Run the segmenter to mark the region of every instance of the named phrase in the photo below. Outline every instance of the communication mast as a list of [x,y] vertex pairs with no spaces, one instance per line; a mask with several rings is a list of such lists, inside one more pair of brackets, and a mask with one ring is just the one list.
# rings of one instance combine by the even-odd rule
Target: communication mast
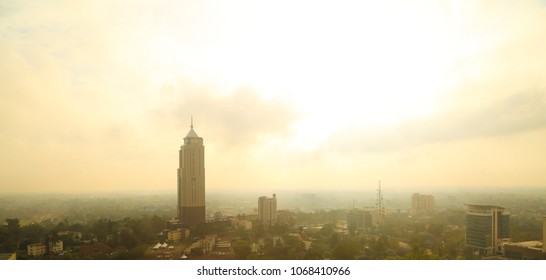
[[377,200],[376,204],[377,218],[377,225],[380,225],[382,222],[385,214],[383,202],[383,196],[381,190],[381,181],[379,181],[379,186],[377,192]]

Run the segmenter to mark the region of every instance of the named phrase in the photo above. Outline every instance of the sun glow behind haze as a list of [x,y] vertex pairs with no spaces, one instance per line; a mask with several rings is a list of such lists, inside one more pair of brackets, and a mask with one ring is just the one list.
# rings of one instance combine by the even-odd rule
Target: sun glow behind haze
[[537,0],[520,2],[476,1],[462,3],[455,1],[201,1],[159,1],[155,3],[131,1],[60,2],[55,5],[20,1],[0,5],[0,60],[7,62],[0,66],[1,115],[0,142],[5,159],[0,170],[2,191],[71,190],[173,190],[176,183],[177,151],[189,127],[189,115],[194,114],[196,132],[205,139],[206,152],[207,190],[298,187],[303,190],[373,188],[379,178],[393,186],[500,186],[517,185],[544,186],[546,162],[546,100],[544,91],[546,10]]

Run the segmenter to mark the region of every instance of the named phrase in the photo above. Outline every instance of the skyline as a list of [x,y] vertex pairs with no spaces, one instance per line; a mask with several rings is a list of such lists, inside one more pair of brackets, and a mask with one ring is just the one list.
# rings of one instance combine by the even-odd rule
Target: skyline
[[0,192],[114,192],[141,191],[176,192],[177,153],[189,128],[192,114],[196,131],[206,140],[207,192],[242,191],[269,193],[273,190],[293,187],[303,191],[360,190],[369,185],[373,191],[381,179],[386,187],[411,192],[404,185],[447,190],[452,187],[546,187],[546,149],[546,37],[546,4],[542,1],[508,2],[474,1],[470,3],[382,1],[372,2],[293,2],[214,1],[110,2],[90,1],[41,3],[19,1],[0,4],[0,103]]

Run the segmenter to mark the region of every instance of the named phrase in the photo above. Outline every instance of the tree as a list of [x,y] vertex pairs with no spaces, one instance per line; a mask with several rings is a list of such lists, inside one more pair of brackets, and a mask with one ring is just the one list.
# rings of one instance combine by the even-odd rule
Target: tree
[[218,219],[222,218],[223,215],[222,212],[220,212],[218,211],[214,213],[213,216],[214,219]]
[[343,260],[352,260],[361,252],[358,248],[358,244],[357,243],[350,240],[345,240],[341,242],[335,247],[333,254],[334,259]]
[[133,232],[130,229],[124,228],[122,229],[121,230],[119,235],[120,241],[120,243],[130,250],[134,248],[134,247],[138,245],[138,240],[135,236]]
[[250,244],[247,241],[239,240],[233,243],[233,250],[236,255],[238,259],[246,259],[251,252]]
[[5,250],[9,251],[13,251],[18,250],[20,241],[21,231],[19,223],[19,220],[15,218],[16,219],[7,219],[5,220],[7,224],[5,228],[5,230],[3,234],[4,236],[2,242],[2,246]]

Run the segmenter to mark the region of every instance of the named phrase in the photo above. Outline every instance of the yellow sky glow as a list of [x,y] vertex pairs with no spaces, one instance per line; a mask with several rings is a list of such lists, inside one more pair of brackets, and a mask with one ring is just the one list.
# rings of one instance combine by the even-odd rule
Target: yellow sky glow
[[540,1],[501,2],[497,1],[475,1],[464,3],[449,1],[312,1],[157,1],[88,1],[45,3],[18,1],[0,4],[0,154],[0,192],[65,191],[175,191],[178,148],[189,127],[190,114],[194,116],[196,132],[205,139],[208,191],[298,188],[302,190],[373,189],[379,179],[392,188],[403,189],[412,186],[435,187],[442,190],[455,186],[546,186],[546,98],[544,76],[546,68],[546,6]]

